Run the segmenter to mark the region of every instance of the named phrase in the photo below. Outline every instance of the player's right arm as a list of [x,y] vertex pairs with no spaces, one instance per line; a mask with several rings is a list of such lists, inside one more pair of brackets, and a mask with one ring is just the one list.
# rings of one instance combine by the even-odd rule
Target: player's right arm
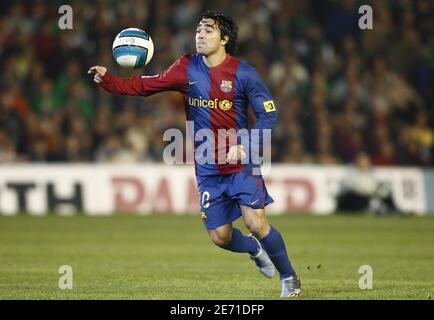
[[184,55],[172,64],[168,69],[161,73],[153,76],[135,76],[126,78],[114,76],[104,66],[93,66],[88,71],[89,74],[94,74],[94,81],[102,86],[107,91],[116,94],[149,96],[164,91],[183,91],[188,89],[188,82],[187,69],[189,57]]

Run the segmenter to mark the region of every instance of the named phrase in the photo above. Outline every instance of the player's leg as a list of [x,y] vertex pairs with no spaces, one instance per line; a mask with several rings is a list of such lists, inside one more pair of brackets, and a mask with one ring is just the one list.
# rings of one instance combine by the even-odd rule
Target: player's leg
[[267,252],[270,258],[273,262],[277,270],[279,271],[281,279],[288,277],[295,273],[295,272],[288,258],[285,244],[280,232],[270,225],[265,214],[265,209],[255,209],[241,205],[241,211],[243,216],[244,222],[246,226],[252,234],[254,236],[259,240],[262,246]]
[[265,214],[264,207],[274,201],[268,193],[262,176],[253,175],[252,172],[244,171],[235,175],[233,180],[230,194],[232,198],[236,199],[241,209],[244,221],[247,227],[250,231],[258,240],[279,272],[282,283],[282,296],[288,296],[297,295],[301,292],[298,278],[288,258],[284,241],[279,231],[269,224]]
[[[214,217],[213,224],[206,224],[210,238],[216,245],[222,248],[233,252],[244,253],[249,253],[251,257],[259,268],[259,271],[265,276],[269,278],[273,277],[275,272],[275,268],[266,251],[261,246],[260,242],[252,236],[246,236],[238,229],[232,227],[232,221],[241,216],[241,211],[238,205],[233,201],[228,201],[227,203],[223,202],[218,206],[212,206],[217,211],[210,210],[206,211]],[[208,227],[221,224],[223,221],[230,222],[223,225],[211,229]]]
[[214,244],[224,249],[236,252],[255,254],[259,251],[259,246],[255,240],[242,234],[240,230],[232,227],[232,222],[241,216],[241,211],[234,201],[225,194],[225,188],[227,177],[218,176],[216,177],[209,177],[198,179],[200,201],[202,221],[203,221],[210,237]]
[[221,226],[207,231],[214,244],[226,250],[239,253],[249,253],[251,258],[254,260],[260,271],[263,275],[269,278],[273,278],[275,271],[275,267],[265,251],[261,246],[258,240],[251,236],[246,236],[238,229],[232,227],[232,223]]
[[241,216],[241,211],[236,201],[228,197],[226,192],[227,181],[231,179],[228,175],[227,177],[209,177],[198,180],[201,210],[202,219],[212,241],[218,246],[224,249],[234,252],[245,253],[249,253],[251,257],[256,257],[255,261],[263,275],[270,278],[274,275],[275,269],[265,250],[262,249],[258,240],[252,237],[244,235],[240,230],[232,227],[232,222]]
[[243,235],[241,231],[237,229],[232,227],[232,223],[229,223],[207,231],[213,243],[221,248],[234,252],[243,253],[249,253],[252,255],[256,254],[259,250],[259,245],[253,238]]
[[249,230],[259,241],[273,263],[279,273],[282,284],[282,297],[297,296],[300,294],[301,290],[300,282],[288,258],[285,243],[279,231],[269,224],[268,220],[266,217],[265,210],[260,208],[256,209],[245,206],[241,206],[242,215],[246,226]]

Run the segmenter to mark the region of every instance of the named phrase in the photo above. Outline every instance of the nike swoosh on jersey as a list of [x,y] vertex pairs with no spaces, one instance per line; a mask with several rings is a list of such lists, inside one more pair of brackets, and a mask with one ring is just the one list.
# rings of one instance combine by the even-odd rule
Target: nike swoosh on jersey
[[259,199],[256,200],[253,202],[248,203],[251,205],[254,205],[258,200]]
[[192,85],[198,82],[199,81],[189,81],[189,85]]

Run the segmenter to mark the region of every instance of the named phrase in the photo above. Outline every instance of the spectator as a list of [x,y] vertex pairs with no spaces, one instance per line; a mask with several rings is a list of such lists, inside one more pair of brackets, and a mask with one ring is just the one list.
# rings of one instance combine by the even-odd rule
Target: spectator
[[343,181],[342,190],[337,197],[337,211],[356,212],[374,212],[378,214],[384,214],[398,211],[392,197],[390,188],[386,185],[382,184],[375,176],[369,156],[363,152],[358,153],[353,166],[348,175]]

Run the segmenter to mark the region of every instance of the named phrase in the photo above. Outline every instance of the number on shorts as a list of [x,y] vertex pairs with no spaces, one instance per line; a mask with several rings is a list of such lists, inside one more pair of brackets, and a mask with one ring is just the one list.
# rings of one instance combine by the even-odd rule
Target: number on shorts
[[202,194],[201,199],[201,205],[203,209],[207,209],[210,205],[209,201],[210,199],[210,193],[208,191],[204,191]]

